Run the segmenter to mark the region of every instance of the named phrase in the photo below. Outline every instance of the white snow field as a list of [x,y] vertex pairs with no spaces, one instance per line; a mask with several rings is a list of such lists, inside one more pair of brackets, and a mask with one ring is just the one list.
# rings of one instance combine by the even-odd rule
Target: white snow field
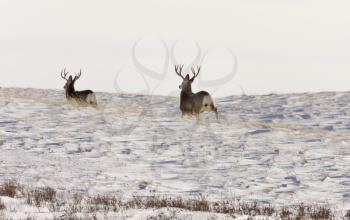
[[97,93],[99,109],[89,108],[75,108],[67,104],[63,91],[14,88],[0,88],[0,183],[9,179],[16,179],[22,184],[37,187],[47,186],[58,190],[84,192],[92,195],[113,192],[128,197],[135,195],[157,195],[192,196],[205,195],[211,200],[220,200],[227,199],[257,202],[279,206],[303,203],[308,204],[326,204],[338,209],[345,210],[350,208],[350,92],[334,92],[254,96],[235,96],[215,99],[220,119],[216,121],[214,115],[210,113],[203,114],[200,123],[193,117],[182,118],[179,109],[179,98],[170,97]]

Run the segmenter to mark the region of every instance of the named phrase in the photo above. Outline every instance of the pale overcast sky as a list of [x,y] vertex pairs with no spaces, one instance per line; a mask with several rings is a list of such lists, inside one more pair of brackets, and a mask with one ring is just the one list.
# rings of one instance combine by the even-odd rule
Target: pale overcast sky
[[[124,92],[167,94],[178,94],[178,86],[181,80],[174,74],[172,55],[180,63],[191,64],[198,53],[197,42],[201,51],[202,63],[202,80],[216,80],[221,79],[231,72],[232,68],[237,67],[234,77],[221,82],[213,81],[213,85],[196,83],[194,90],[205,89],[221,96],[241,93],[241,86],[247,94],[256,94],[319,91],[342,91],[350,89],[350,2],[337,0],[229,0],[225,1],[183,0],[112,1],[102,0],[97,1],[81,0],[0,0],[0,87],[28,87],[61,89],[64,83],[59,74],[61,69],[65,67],[73,73],[82,68],[83,75],[76,85],[77,89],[91,89],[97,91],[115,92],[117,87],[121,87]],[[132,51],[136,40],[135,54],[137,62],[159,73],[165,71],[164,79],[149,76],[133,62]],[[143,79],[147,81],[151,90],[146,91]],[[236,62],[231,55],[230,50],[236,57]],[[175,43],[175,50],[170,50]]]

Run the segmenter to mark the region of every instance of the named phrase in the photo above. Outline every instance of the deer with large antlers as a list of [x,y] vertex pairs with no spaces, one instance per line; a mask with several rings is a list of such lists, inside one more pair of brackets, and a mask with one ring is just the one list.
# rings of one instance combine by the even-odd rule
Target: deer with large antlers
[[218,113],[217,109],[214,104],[213,100],[209,93],[205,91],[202,91],[195,93],[192,92],[192,88],[191,86],[194,80],[199,74],[200,70],[200,66],[197,66],[196,70],[193,66],[191,69],[193,76],[191,79],[188,73],[184,78],[182,74],[183,65],[175,65],[175,71],[177,75],[181,77],[183,81],[179,88],[181,89],[180,102],[180,109],[183,116],[187,114],[196,115],[197,119],[199,119],[199,114],[203,112],[214,112],[217,120],[218,118]]
[[64,86],[66,98],[69,103],[75,106],[91,106],[97,108],[97,103],[95,95],[93,91],[89,90],[79,91],[75,91],[74,85],[77,80],[81,77],[81,70],[74,78],[70,75],[67,79],[68,71],[67,73],[65,69],[61,71],[61,76],[66,82],[65,86]]

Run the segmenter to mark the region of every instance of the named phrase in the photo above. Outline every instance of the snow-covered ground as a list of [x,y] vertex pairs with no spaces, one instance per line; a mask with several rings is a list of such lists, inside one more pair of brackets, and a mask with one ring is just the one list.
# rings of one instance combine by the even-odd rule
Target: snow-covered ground
[[350,93],[346,92],[341,93],[327,92],[322,93],[254,96],[235,96],[216,99],[220,115],[219,122],[210,113],[202,115],[202,120],[198,122],[193,118],[182,118],[179,109],[179,99],[171,97],[97,93],[100,108],[75,108],[67,105],[63,91],[30,89],[0,88],[0,182],[10,179],[17,179],[20,183],[32,186],[47,186],[60,190],[77,191],[92,194],[115,192],[124,196],[162,194],[178,196],[195,196],[201,194],[212,200],[231,199],[285,205],[304,203],[309,204],[327,204],[344,210],[350,208]]

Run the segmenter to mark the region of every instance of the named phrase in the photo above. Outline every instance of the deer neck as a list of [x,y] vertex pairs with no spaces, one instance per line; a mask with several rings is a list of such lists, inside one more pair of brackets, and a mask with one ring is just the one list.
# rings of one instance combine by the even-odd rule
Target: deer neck
[[185,93],[189,95],[192,95],[193,94],[191,86],[192,85],[188,85],[188,84],[182,88],[181,93]]
[[180,97],[181,101],[187,100],[189,97],[193,95],[193,93],[191,87],[191,86],[187,88],[183,88],[181,91],[181,93]]
[[66,97],[69,98],[67,97],[72,97],[72,96],[75,91],[74,86],[69,86],[71,87],[67,88],[65,92],[66,92]]

